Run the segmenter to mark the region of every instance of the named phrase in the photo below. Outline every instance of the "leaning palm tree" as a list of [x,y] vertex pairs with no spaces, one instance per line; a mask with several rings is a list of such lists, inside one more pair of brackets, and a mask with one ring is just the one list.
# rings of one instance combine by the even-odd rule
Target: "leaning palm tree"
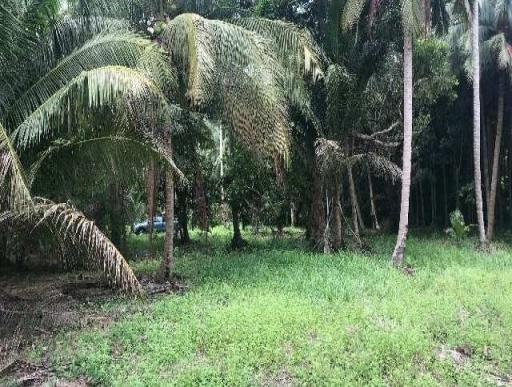
[[[413,88],[413,73],[412,69],[413,43],[414,36],[419,33],[424,25],[424,2],[420,0],[404,0],[400,2],[402,17],[402,25],[404,41],[403,46],[403,60],[404,88],[403,115],[404,119],[403,126],[403,160],[400,217],[399,227],[397,240],[392,257],[392,261],[395,266],[401,266],[404,264],[408,225],[409,204],[411,176],[412,138],[413,112],[412,108]],[[343,14],[343,26],[348,29],[354,25],[360,17],[367,2],[366,0],[348,0],[345,6]],[[377,1],[371,1],[370,8],[370,25],[379,7],[381,3]]]

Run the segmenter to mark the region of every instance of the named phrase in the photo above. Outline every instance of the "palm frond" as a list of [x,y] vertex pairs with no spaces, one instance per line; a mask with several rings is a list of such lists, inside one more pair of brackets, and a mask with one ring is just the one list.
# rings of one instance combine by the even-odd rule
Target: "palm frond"
[[163,26],[162,41],[170,53],[171,60],[185,76],[187,90],[186,95],[192,107],[203,109],[210,108],[233,129],[239,138],[254,151],[267,154],[286,154],[289,146],[289,130],[286,99],[284,89],[284,69],[271,46],[270,41],[255,33],[233,24],[214,20],[208,20],[193,14],[182,14]]
[[125,103],[125,107],[135,116],[140,112],[146,111],[146,114],[154,115],[161,111],[169,112],[169,107],[159,88],[149,79],[140,72],[129,68],[117,66],[108,66],[84,72],[54,94],[29,115],[22,124],[18,126],[13,135],[16,144],[22,147],[26,147],[36,144],[64,127],[70,129],[80,130],[80,118],[101,107],[110,107],[122,98]]
[[401,180],[402,172],[400,168],[394,163],[387,158],[382,156],[375,153],[370,152],[368,153],[354,155],[349,157],[347,161],[352,166],[363,164],[368,166],[373,173],[373,174],[382,176],[383,177],[388,177],[394,182]]
[[[31,186],[37,178],[43,165],[52,162],[52,157],[60,153],[67,154],[72,153],[74,159],[78,159],[82,167],[89,165],[94,166],[98,173],[105,174],[106,169],[110,172],[124,176],[131,179],[142,176],[152,156],[162,160],[173,170],[178,182],[187,182],[184,174],[176,165],[164,143],[157,137],[150,134],[141,139],[129,137],[130,133],[115,133],[99,137],[93,137],[82,139],[60,140],[56,141],[41,153],[29,169],[28,179]],[[125,155],[130,155],[129,159]]]
[[36,228],[44,225],[53,229],[58,236],[69,246],[73,246],[78,252],[85,252],[88,259],[85,263],[88,267],[102,270],[111,284],[118,287],[131,294],[140,295],[143,291],[135,275],[122,255],[113,244],[92,221],[88,220],[83,214],[68,203],[54,203],[46,199],[36,198],[33,204],[24,210],[5,212],[0,215],[0,222],[11,220],[23,220],[23,222],[30,222]]
[[299,74],[311,74],[314,80],[323,77],[325,68],[328,61],[322,49],[318,46],[308,30],[300,28],[294,24],[279,20],[273,20],[262,18],[249,17],[251,18],[241,18],[233,20],[234,23],[254,32],[272,41],[281,61],[286,68],[290,65],[296,66],[295,72]]
[[138,61],[146,50],[157,49],[147,40],[132,33],[114,33],[94,37],[80,48],[67,56],[50,71],[29,88],[11,107],[10,112],[11,119],[16,125],[20,123],[38,107],[74,78],[84,71],[108,65],[113,65],[133,67],[137,65]]
[[25,206],[31,201],[31,197],[25,177],[23,168],[20,162],[16,152],[4,128],[0,122],[0,208],[3,207],[2,203],[6,202],[6,208],[17,208]]

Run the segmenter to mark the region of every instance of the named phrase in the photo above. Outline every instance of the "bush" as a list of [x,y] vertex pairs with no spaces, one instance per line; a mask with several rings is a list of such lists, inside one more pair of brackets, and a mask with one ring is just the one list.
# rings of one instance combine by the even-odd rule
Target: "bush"
[[446,230],[446,233],[452,238],[458,241],[462,240],[468,235],[469,231],[469,226],[465,224],[464,217],[462,213],[459,209],[457,209],[450,213],[450,223],[451,227]]

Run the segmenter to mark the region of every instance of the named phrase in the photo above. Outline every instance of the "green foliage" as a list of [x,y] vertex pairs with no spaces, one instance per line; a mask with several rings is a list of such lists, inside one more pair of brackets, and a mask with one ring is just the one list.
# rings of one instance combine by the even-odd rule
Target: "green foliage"
[[[249,244],[255,248],[243,253],[226,253],[225,246],[231,232],[217,227],[208,250],[178,251],[177,272],[186,278],[190,288],[185,295],[169,295],[158,299],[139,313],[125,317],[106,328],[64,333],[50,347],[49,357],[61,377],[88,377],[94,382],[107,385],[254,385],[286,383],[301,385],[462,385],[495,384],[497,376],[507,374],[511,371],[512,320],[511,301],[512,258],[509,248],[499,248],[489,256],[476,252],[470,242],[456,246],[435,240],[411,238],[408,245],[408,254],[416,272],[414,276],[407,276],[389,267],[388,254],[393,242],[392,238],[374,238],[375,255],[342,253],[332,256],[304,252],[302,243],[290,240],[251,239]],[[460,364],[455,364],[449,353],[461,347],[471,352]],[[150,263],[140,262],[140,269],[147,273],[158,268],[158,262]],[[112,308],[126,309],[123,303]]]
[[470,228],[464,221],[464,217],[461,211],[457,209],[450,214],[450,223],[451,227],[446,230],[447,234],[451,237],[458,241],[460,241],[465,238],[469,234]]

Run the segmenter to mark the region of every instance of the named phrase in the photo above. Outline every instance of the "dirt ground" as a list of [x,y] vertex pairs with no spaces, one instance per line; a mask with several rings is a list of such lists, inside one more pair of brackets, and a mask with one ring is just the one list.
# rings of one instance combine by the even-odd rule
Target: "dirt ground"
[[[57,379],[47,359],[43,358],[35,363],[28,358],[27,354],[36,343],[45,341],[61,331],[69,329],[81,329],[89,327],[106,327],[127,313],[126,307],[122,311],[115,308],[98,308],[101,304],[114,299],[121,299],[122,295],[103,281],[100,275],[88,273],[73,273],[69,274],[41,272],[26,274],[12,273],[0,273],[0,385],[27,386],[53,385],[58,386],[87,386],[87,380],[63,381]],[[140,278],[141,283],[148,295],[154,297],[167,293],[184,291],[185,286],[178,283],[157,284],[149,278]],[[137,309],[148,307],[149,303],[130,303],[130,309]]]

